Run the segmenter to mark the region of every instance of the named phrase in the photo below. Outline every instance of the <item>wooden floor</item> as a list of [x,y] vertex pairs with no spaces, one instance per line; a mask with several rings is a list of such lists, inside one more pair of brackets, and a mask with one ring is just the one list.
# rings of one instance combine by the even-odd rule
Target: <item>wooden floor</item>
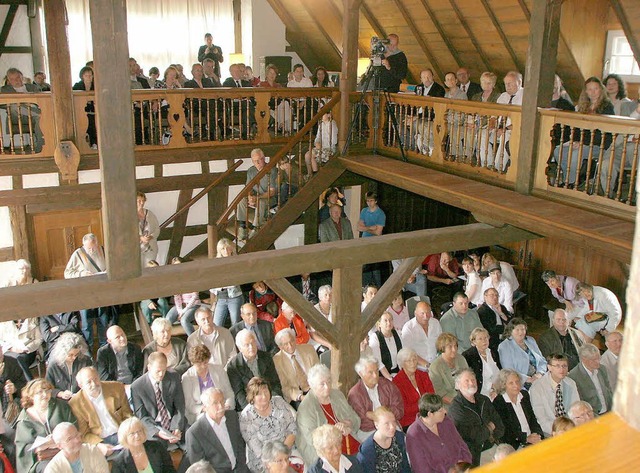
[[633,243],[634,224],[629,222],[535,197],[522,195],[513,191],[404,162],[399,160],[378,155],[341,156],[340,161],[347,170],[462,209],[545,236],[568,240],[576,244],[613,257],[622,262],[630,263]]

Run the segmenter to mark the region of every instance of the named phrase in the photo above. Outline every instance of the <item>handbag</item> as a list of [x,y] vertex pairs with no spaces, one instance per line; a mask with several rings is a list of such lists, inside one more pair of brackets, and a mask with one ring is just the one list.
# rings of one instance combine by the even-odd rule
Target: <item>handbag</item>
[[598,312],[592,311],[585,315],[584,320],[588,323],[595,323],[605,321],[609,320],[608,319],[608,315],[602,312]]

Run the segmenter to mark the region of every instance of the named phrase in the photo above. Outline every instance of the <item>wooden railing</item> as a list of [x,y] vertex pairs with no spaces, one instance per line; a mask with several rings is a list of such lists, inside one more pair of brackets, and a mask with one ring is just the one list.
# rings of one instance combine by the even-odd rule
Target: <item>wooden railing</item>
[[52,156],[55,148],[55,132],[53,110],[52,94],[44,93],[33,94],[0,94],[0,125],[2,129],[0,133],[0,157],[31,157]]
[[[340,94],[334,91],[333,97],[321,106],[315,115],[309,116],[309,121],[292,137],[246,185],[244,189],[238,194],[215,224],[215,235],[222,236],[225,230],[236,236],[236,244],[249,238],[265,224],[286,201],[303,187],[312,173],[312,160],[319,166],[325,164],[337,151],[337,121],[322,123],[323,115],[332,110],[339,103]],[[256,198],[256,190],[263,179],[275,174],[276,192],[268,198]],[[233,228],[229,227],[232,217],[235,217]],[[329,134],[320,132],[321,126],[327,130]]]
[[[315,88],[311,89],[247,88],[213,88],[215,89],[139,90],[132,91],[132,123],[134,130],[136,150],[151,150],[199,147],[226,146],[232,143],[261,143],[284,142],[302,127],[320,107],[330,99],[334,89]],[[76,119],[76,132],[79,139],[79,148],[82,154],[96,152],[92,148],[92,131],[95,127],[93,100],[94,92],[74,92],[74,104]]]
[[[386,154],[400,155],[400,142],[404,147],[407,157],[418,163],[424,162],[451,171],[483,180],[499,181],[506,186],[514,186],[518,163],[517,154],[520,137],[520,107],[417,96],[408,94],[392,94],[390,103],[397,125],[397,131],[385,106],[387,99],[381,96],[380,111],[380,125],[378,130],[377,147]],[[367,146],[373,146],[373,136],[371,132]]]
[[541,131],[538,145],[537,164],[534,187],[538,192],[543,191],[550,195],[570,200],[579,200],[588,205],[602,205],[626,214],[632,219],[635,211],[629,208],[636,205],[636,184],[640,154],[639,149],[640,121],[628,118],[597,115],[589,115],[553,110],[540,110],[541,120]]

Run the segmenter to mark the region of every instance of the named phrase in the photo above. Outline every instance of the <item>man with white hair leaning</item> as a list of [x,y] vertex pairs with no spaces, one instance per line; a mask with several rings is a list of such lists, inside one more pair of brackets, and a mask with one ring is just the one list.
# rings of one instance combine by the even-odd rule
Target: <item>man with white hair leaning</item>
[[389,408],[398,422],[404,415],[404,407],[401,394],[397,386],[385,378],[379,376],[378,361],[372,357],[363,357],[355,364],[355,369],[361,379],[348,392],[348,402],[361,419],[360,432],[363,434],[359,440],[362,441],[375,430],[373,411],[382,405]]
[[588,402],[580,400],[572,404],[568,412],[568,416],[574,423],[576,427],[584,424],[594,419],[594,412],[592,406]]
[[606,370],[610,383],[612,391],[615,391],[618,378],[618,362],[623,342],[623,334],[619,332],[615,331],[607,334],[605,343],[608,349],[601,357],[601,365]]
[[69,473],[76,472],[109,473],[109,468],[108,463],[103,455],[97,447],[92,445],[82,443],[81,435],[74,425],[68,422],[62,422],[53,429],[52,438],[60,450],[50,461],[44,471],[46,473]]
[[[500,95],[497,100],[497,104],[512,105],[516,105],[521,106],[523,100],[522,75],[516,71],[508,71],[504,78],[505,92]],[[505,172],[510,160],[510,138],[512,126],[511,118],[507,118],[504,123],[499,123],[497,133],[499,140],[499,148],[496,153],[494,166],[500,171]]]
[[268,383],[271,390],[272,396],[282,396],[282,390],[280,381],[271,354],[258,350],[258,345],[255,333],[243,328],[236,336],[236,345],[240,353],[231,358],[226,367],[229,380],[236,398],[236,410],[241,411],[248,403],[246,397],[246,387],[249,381],[254,377],[261,377]]

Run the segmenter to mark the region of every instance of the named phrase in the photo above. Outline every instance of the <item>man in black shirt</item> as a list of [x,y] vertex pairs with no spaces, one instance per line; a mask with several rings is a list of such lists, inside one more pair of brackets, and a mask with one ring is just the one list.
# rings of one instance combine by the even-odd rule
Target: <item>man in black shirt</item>
[[223,57],[222,50],[219,46],[214,45],[213,42],[212,36],[210,33],[206,33],[204,39],[205,37],[205,44],[200,47],[198,53],[198,62],[202,63],[206,58],[212,59],[214,62],[214,71],[218,78],[220,77],[220,65],[223,61]]
[[380,89],[394,93],[398,92],[402,81],[406,77],[408,69],[408,63],[405,53],[398,49],[399,37],[395,33],[388,36],[389,43],[385,53],[385,57],[382,61],[383,68],[381,69],[380,80]]

